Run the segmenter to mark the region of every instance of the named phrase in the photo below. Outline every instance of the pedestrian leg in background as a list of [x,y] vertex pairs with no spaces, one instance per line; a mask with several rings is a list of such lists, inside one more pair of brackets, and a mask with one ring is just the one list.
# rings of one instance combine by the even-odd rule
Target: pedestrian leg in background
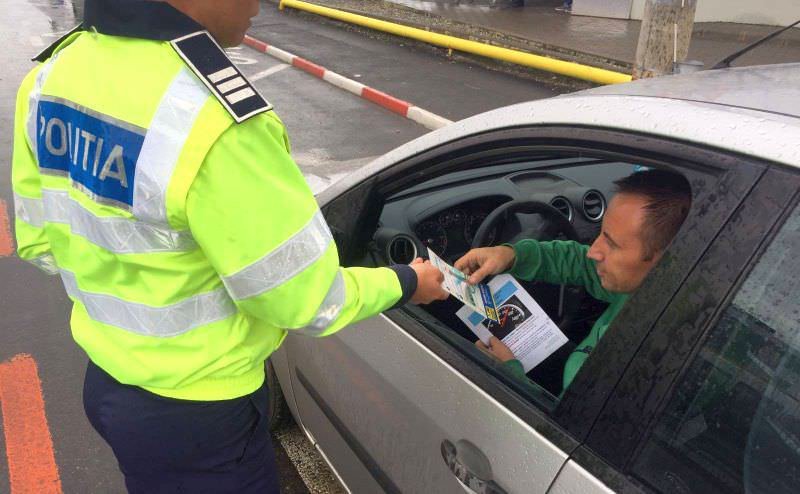
[[91,424],[113,449],[129,491],[134,494],[184,493],[279,493],[278,475],[266,417],[268,398],[266,384],[250,395],[234,399],[208,402],[180,400],[158,396],[138,387],[121,384],[90,361],[87,369],[84,387],[84,407]]

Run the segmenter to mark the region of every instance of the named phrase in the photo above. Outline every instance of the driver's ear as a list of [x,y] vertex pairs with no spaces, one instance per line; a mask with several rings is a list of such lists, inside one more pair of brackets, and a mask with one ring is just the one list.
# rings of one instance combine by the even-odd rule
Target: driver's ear
[[650,264],[651,267],[658,263],[662,257],[664,253],[664,250],[660,250],[656,252],[649,255],[645,255],[643,261]]

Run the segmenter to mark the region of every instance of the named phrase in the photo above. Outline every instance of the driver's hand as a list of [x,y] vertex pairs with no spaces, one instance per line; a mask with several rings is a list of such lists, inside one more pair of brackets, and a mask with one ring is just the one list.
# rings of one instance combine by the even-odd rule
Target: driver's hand
[[437,300],[443,300],[447,299],[449,295],[442,287],[444,276],[430,261],[417,258],[409,266],[416,271],[417,277],[417,288],[411,298],[411,302],[415,304],[427,304]]
[[515,259],[515,252],[511,247],[505,246],[490,247],[473,249],[456,261],[454,267],[469,276],[468,283],[473,285],[478,283],[488,276],[504,272],[511,268]]
[[516,358],[509,348],[500,340],[493,336],[490,339],[488,347],[481,340],[477,340],[475,344],[479,349],[493,358],[501,362],[505,362]]

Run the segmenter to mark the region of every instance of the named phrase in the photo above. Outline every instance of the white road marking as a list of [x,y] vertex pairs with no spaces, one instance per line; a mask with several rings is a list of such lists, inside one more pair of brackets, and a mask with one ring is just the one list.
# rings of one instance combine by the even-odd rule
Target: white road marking
[[30,36],[30,42],[33,47],[43,47],[44,43],[42,39],[38,36],[33,35],[35,36]]
[[283,70],[291,66],[287,64],[279,64],[263,71],[257,73],[247,78],[252,82],[256,81],[267,77]]
[[244,56],[240,51],[242,47],[233,47],[225,49],[225,51],[228,57],[237,65],[246,65],[257,64],[258,60]]

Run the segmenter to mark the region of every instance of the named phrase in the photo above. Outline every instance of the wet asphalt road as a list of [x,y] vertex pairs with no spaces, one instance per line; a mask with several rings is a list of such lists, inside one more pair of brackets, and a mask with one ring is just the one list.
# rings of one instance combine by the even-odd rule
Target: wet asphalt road
[[[299,13],[279,13],[273,3],[265,3],[251,31],[253,36],[453,120],[507,104],[555,95],[558,90],[448,58],[440,51],[422,48],[391,37],[370,35]],[[68,330],[69,304],[59,279],[48,277],[11,255],[0,259],[0,364],[19,354],[30,354],[37,364],[59,477],[64,493],[124,493],[122,479],[110,449],[90,428],[82,410],[81,391],[86,357],[72,341]],[[245,47],[228,50],[231,56],[247,75],[260,75],[255,84],[285,121],[293,144],[293,156],[316,190],[393,148],[427,132],[425,128],[296,69]],[[29,59],[76,23],[81,9],[68,0],[5,0],[0,21],[0,130],[0,199],[12,210],[10,171],[14,102],[17,85],[32,65]],[[285,492],[343,492],[296,426],[275,438]],[[0,494],[11,492],[4,436],[0,434]]]

